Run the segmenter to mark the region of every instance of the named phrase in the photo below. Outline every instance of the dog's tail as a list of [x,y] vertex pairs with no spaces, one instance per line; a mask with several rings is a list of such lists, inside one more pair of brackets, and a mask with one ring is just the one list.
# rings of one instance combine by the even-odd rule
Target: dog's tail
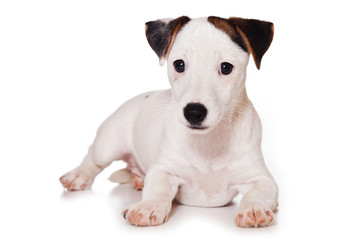
[[121,169],[117,171],[114,172],[109,178],[110,181],[112,182],[121,184],[130,183],[132,182],[132,174],[130,170],[126,168],[125,169]]
[[128,183],[132,183],[136,190],[142,190],[144,186],[144,176],[141,176],[131,172],[127,167],[126,169],[122,169],[115,172],[110,176],[109,180],[116,183],[123,184]]

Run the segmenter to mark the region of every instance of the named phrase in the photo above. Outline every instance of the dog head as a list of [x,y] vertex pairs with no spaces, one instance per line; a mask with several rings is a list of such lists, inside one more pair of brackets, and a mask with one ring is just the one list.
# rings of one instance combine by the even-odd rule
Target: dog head
[[158,56],[162,66],[167,61],[168,75],[176,105],[178,120],[193,133],[205,133],[216,127],[221,121],[229,121],[235,113],[245,89],[246,68],[251,54],[258,69],[260,68],[261,59],[269,47],[273,37],[273,23],[251,19],[235,18],[226,19],[215,17],[192,19],[184,16],[176,19],[151,21],[146,23],[146,34],[149,44]]

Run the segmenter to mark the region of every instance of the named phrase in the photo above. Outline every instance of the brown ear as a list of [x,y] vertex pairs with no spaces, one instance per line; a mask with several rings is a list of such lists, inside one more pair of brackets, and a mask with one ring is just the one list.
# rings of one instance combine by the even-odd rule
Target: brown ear
[[260,70],[261,60],[263,56],[269,47],[272,41],[274,32],[274,25],[270,22],[263,21],[251,19],[235,18],[224,19],[217,17],[209,17],[208,20],[210,23],[214,24],[214,26],[228,34],[231,39],[244,50],[252,54],[256,65]]
[[235,28],[237,32],[241,35],[245,42],[248,48],[253,56],[255,62],[258,69],[260,69],[261,60],[263,56],[270,46],[273,38],[274,31],[274,27],[273,23],[269,22],[251,19],[233,18],[229,18],[230,21],[235,24]]
[[146,23],[146,36],[150,46],[155,52],[158,56],[160,60],[160,65],[163,65],[166,57],[172,45],[177,34],[186,23],[190,21],[190,18],[186,16],[184,16],[171,20],[163,20],[151,21]]

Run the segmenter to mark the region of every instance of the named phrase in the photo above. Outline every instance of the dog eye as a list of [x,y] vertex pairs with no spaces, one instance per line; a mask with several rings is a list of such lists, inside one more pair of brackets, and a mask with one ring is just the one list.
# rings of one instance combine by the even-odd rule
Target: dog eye
[[233,65],[227,62],[223,62],[222,64],[221,62],[220,71],[222,75],[228,75],[232,72],[233,68]]
[[185,70],[185,64],[183,60],[179,59],[175,61],[174,61],[173,65],[174,65],[175,70],[180,73],[184,72]]

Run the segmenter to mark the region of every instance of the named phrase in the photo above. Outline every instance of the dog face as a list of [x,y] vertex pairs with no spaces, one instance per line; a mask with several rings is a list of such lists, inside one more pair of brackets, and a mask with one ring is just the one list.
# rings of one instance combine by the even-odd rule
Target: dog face
[[228,112],[228,108],[233,104],[231,100],[238,99],[240,93],[243,88],[249,56],[249,54],[239,47],[223,32],[217,29],[205,19],[197,19],[191,21],[179,32],[167,57],[168,76],[172,87],[172,91],[177,107],[177,117],[180,122],[195,132],[206,132],[216,126],[224,117]]
[[160,20],[147,23],[146,34],[150,45],[160,58],[160,64],[167,60],[168,75],[176,105],[176,112],[179,122],[193,133],[207,133],[217,126],[221,121],[230,122],[240,101],[245,88],[246,69],[250,52],[253,56],[257,67],[260,67],[261,58],[268,48],[271,42],[273,34],[273,28],[271,23],[254,20],[247,20],[238,18],[224,19],[216,17],[202,18],[190,20],[186,17],[181,17],[174,20]]

